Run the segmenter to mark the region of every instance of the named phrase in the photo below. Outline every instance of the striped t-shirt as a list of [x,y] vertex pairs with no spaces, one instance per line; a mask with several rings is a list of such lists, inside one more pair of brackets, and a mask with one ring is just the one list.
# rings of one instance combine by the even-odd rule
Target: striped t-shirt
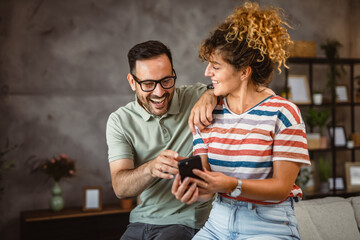
[[[198,155],[207,154],[209,163],[212,171],[221,172],[229,176],[235,177],[239,179],[265,179],[272,178],[273,168],[273,161],[291,161],[310,165],[306,137],[305,126],[298,108],[294,103],[275,95],[267,98],[249,110],[239,115],[232,112],[228,107],[225,99],[219,102],[213,112],[213,121],[211,125],[199,132],[198,128],[193,143],[193,154]],[[249,199],[237,196],[237,200],[261,204],[268,204],[279,203],[283,201],[261,201]],[[288,197],[302,197],[302,191],[295,183]],[[228,194],[220,194],[226,197],[235,199]]]

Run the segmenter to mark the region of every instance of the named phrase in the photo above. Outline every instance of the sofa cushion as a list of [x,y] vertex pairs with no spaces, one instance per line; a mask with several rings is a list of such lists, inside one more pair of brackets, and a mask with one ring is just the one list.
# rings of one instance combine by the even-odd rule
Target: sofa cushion
[[358,197],[352,197],[350,198],[352,206],[354,210],[355,218],[357,222],[359,230],[360,230],[360,196],[356,196]]
[[300,234],[302,240],[321,240],[320,234],[317,230],[314,223],[313,222],[311,216],[309,215],[308,210],[306,206],[297,206],[296,204],[295,209],[295,214],[298,221],[298,225]]
[[352,206],[349,201],[339,197],[328,197],[328,198],[312,200],[306,200],[295,204],[295,213],[299,223],[299,231],[302,240],[321,240],[356,239],[360,239],[360,235]]

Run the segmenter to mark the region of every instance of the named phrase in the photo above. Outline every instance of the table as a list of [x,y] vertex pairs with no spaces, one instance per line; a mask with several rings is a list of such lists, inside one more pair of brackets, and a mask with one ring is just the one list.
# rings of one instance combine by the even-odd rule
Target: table
[[115,239],[119,240],[129,222],[128,222],[131,209],[121,209],[119,204],[111,204],[107,205],[103,205],[101,211],[83,211],[81,207],[77,207],[65,208],[59,212],[55,212],[49,209],[26,211],[20,212],[21,228],[21,239],[26,240],[35,239],[39,240],[43,239],[62,240],[92,239],[111,240]]

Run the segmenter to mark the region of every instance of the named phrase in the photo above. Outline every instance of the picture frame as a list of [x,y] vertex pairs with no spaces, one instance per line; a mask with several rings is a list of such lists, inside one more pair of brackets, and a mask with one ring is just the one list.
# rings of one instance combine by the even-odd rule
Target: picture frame
[[347,139],[345,130],[344,126],[335,126],[335,131],[332,130],[334,129],[331,127],[329,127],[329,134],[332,139],[333,135],[333,131],[334,132],[335,132],[334,146],[338,147],[342,147],[346,146],[347,142]]
[[82,206],[83,211],[101,211],[102,209],[102,191],[101,187],[84,187],[83,192],[83,208]]
[[345,165],[346,184],[346,188],[347,192],[353,192],[360,191],[360,162],[346,162]]
[[[336,184],[335,189],[338,190],[343,190],[345,189],[344,180],[342,177],[336,177],[335,180],[335,186]],[[334,189],[333,178],[330,177],[328,180],[330,188],[330,190],[333,190]]]
[[309,86],[309,83],[306,75],[289,75],[288,80],[288,86],[290,91],[290,95],[289,100],[296,104],[311,104],[311,98]]
[[340,84],[335,87],[336,101],[338,103],[345,103],[349,102],[349,95],[348,86],[345,84]]

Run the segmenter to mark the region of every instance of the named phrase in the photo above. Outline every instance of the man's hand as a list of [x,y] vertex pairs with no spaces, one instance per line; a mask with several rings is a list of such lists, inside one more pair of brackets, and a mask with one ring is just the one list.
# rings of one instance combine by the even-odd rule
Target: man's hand
[[211,124],[212,120],[213,120],[212,113],[217,103],[217,97],[213,94],[213,90],[208,89],[210,90],[205,91],[204,93],[197,102],[192,109],[188,120],[188,124],[191,132],[195,135],[195,125],[200,130],[204,129],[206,127]]
[[181,184],[180,176],[181,175],[177,174],[174,180],[172,187],[172,194],[180,201],[189,205],[195,202],[198,198],[199,191],[197,187],[196,183],[191,183],[189,177],[185,178],[183,182]]
[[181,179],[179,174],[177,174],[174,180],[172,187],[172,194],[180,201],[189,205],[197,201],[205,201],[210,200],[213,196],[214,194],[204,189],[198,187],[197,183],[191,181],[196,180],[203,183],[201,184],[203,185],[207,185],[206,183],[200,180],[192,178],[186,177],[182,183],[180,179]]
[[152,160],[148,162],[147,167],[148,170],[152,177],[157,177],[167,179],[172,179],[178,172],[178,161],[185,158],[179,156],[177,152],[170,150],[163,150],[159,155],[159,156]]

